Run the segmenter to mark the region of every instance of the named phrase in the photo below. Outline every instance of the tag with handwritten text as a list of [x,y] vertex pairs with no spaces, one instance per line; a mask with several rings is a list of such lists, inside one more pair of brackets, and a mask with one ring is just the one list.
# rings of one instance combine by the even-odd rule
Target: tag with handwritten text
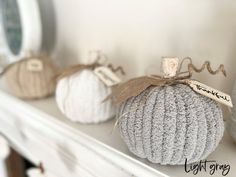
[[41,60],[37,59],[29,59],[31,60],[27,61],[27,68],[29,71],[38,72],[43,70],[43,64]]
[[105,85],[109,87],[113,86],[120,83],[121,81],[121,79],[112,71],[107,67],[103,66],[99,67],[97,67],[94,71],[94,72]]
[[198,93],[210,98],[220,103],[230,107],[233,107],[232,101],[230,95],[224,93],[208,86],[199,82],[195,80],[187,80],[186,82],[192,89]]

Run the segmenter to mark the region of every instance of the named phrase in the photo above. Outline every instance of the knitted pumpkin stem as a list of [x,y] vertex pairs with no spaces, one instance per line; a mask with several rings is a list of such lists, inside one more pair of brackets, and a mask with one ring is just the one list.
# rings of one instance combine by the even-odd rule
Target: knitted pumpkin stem
[[179,63],[179,59],[174,57],[172,58],[167,57],[169,58],[164,57],[166,58],[162,58],[162,71],[164,74],[164,78],[170,78],[175,77],[178,69]]

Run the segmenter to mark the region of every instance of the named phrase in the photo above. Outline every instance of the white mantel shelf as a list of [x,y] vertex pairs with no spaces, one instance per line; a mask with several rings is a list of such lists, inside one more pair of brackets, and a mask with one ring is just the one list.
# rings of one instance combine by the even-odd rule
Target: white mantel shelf
[[[0,132],[4,134],[10,141],[16,150],[22,153],[27,158],[36,164],[40,161],[48,165],[50,170],[55,172],[59,171],[59,167],[56,164],[60,165],[66,163],[67,168],[77,168],[81,165],[84,170],[73,170],[74,176],[103,177],[108,176],[113,177],[117,176],[122,177],[130,176],[141,177],[163,177],[167,176],[174,177],[189,177],[194,176],[192,173],[184,173],[184,166],[163,166],[156,164],[151,164],[146,160],[138,158],[131,154],[120,137],[117,129],[111,134],[115,121],[114,119],[107,122],[96,125],[85,125],[71,122],[61,114],[57,107],[53,97],[35,101],[23,101],[12,96],[3,89],[0,93],[0,118],[1,122],[0,127]],[[231,177],[236,174],[236,146],[228,135],[226,133],[222,141],[218,147],[208,158],[208,160],[215,160],[220,164],[230,164],[231,170],[227,176]],[[61,161],[63,161],[63,156],[66,162],[58,162],[60,159],[56,161],[54,167],[52,162],[46,162],[47,158],[40,154],[44,151],[48,151],[54,153],[59,146],[57,142],[53,144],[49,141],[43,138],[47,139],[48,137],[55,137],[55,141],[65,142],[59,145],[63,147],[61,148]],[[21,138],[23,143],[26,138],[38,141],[45,142],[43,146],[38,145],[33,150],[33,145],[29,140],[25,140],[26,145],[19,143]],[[76,156],[73,154],[82,151],[84,147],[90,152],[95,154],[91,156],[84,151],[83,155]],[[103,161],[100,162],[96,160],[97,155],[99,157],[112,166],[107,167],[102,165]],[[83,167],[83,163],[80,160],[86,159],[87,154],[91,165],[91,170],[89,163]],[[212,176],[208,173],[204,172],[199,172],[196,176]],[[7,126],[11,127],[17,126],[12,130],[18,129],[16,134],[12,133],[10,129]],[[222,176],[219,170],[212,177],[218,177]],[[56,176],[65,177],[71,177],[73,175],[65,176],[61,172]],[[109,171],[109,169],[113,169],[112,165],[120,171]],[[34,137],[34,136],[38,132],[41,136]],[[10,117],[14,117],[14,121],[10,121]],[[54,138],[50,139],[54,142]]]

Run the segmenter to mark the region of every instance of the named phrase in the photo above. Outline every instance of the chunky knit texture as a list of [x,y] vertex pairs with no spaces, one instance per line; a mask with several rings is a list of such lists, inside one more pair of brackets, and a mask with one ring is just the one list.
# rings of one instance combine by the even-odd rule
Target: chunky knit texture
[[102,102],[111,92],[111,88],[107,87],[94,73],[93,71],[89,70],[84,70],[65,78],[61,79],[58,83],[56,90],[56,100],[58,105],[60,109],[67,117],[73,121],[77,122],[86,123],[96,123],[108,120],[114,116],[115,110],[113,105],[111,101]]
[[177,84],[179,85],[160,87],[150,87],[137,96],[129,99],[121,105],[118,111],[119,125],[121,134],[130,151],[142,158],[146,158],[153,163],[168,164],[174,165],[177,164],[184,164],[186,157],[189,163],[195,162],[205,158],[214,150],[223,136],[224,128],[222,112],[218,104],[214,101],[193,91],[190,87],[182,84]]
[[29,71],[27,68],[27,64],[28,60],[22,61],[17,62],[10,67],[6,72],[4,75],[6,83],[11,93],[16,96],[23,99],[36,99],[46,97],[51,95],[54,94],[56,83],[55,77],[58,72],[58,69],[50,59],[41,59],[43,65],[43,69],[44,70],[35,72],[36,71]]

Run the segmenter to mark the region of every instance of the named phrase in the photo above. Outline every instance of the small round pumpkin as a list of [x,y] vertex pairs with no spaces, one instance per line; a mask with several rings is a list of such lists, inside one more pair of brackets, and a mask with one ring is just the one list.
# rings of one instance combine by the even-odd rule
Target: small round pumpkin
[[83,70],[62,78],[58,82],[56,90],[56,99],[58,106],[62,113],[63,113],[71,120],[75,122],[88,123],[97,123],[105,121],[113,117],[115,113],[115,109],[111,101],[102,102],[111,92],[111,88],[106,86],[91,69],[83,69]]
[[55,77],[58,72],[58,68],[56,67],[51,59],[42,57],[43,58],[37,57],[33,57],[31,58],[23,59],[17,62],[12,64],[8,67],[4,73],[5,80],[8,87],[11,93],[16,96],[23,99],[36,99],[45,97],[49,96],[53,94],[55,90],[56,82]]
[[215,149],[223,136],[224,128],[222,112],[218,104],[213,100],[195,92],[188,86],[183,84],[177,84],[175,85],[161,87],[159,86],[152,86],[142,92],[137,96],[131,97],[121,105],[118,112],[119,124],[119,128],[122,136],[130,151],[141,158],[146,158],[153,163],[168,164],[174,165],[177,164],[184,164],[186,158],[189,163],[195,162],[205,158]]

